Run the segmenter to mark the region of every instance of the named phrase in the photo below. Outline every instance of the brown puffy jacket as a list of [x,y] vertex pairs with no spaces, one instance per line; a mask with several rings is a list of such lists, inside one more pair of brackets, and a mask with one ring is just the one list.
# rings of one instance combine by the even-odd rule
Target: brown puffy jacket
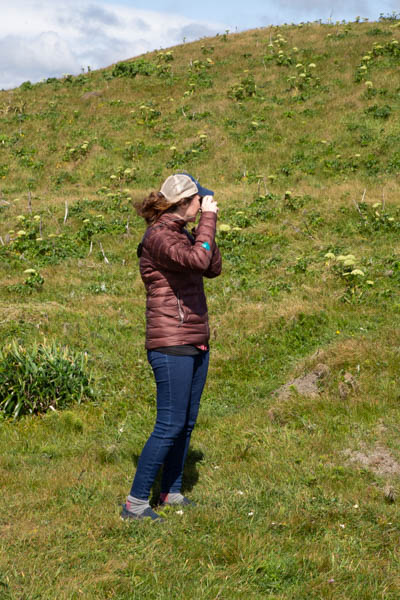
[[146,310],[146,349],[161,347],[180,345],[208,345],[209,331],[207,307],[203,284],[203,276],[210,278],[218,276],[221,271],[221,256],[215,241],[216,221],[217,217],[215,213],[208,211],[203,213],[193,236],[184,229],[185,221],[168,213],[161,216],[155,225],[149,227],[142,241],[140,249],[140,272],[147,291]]

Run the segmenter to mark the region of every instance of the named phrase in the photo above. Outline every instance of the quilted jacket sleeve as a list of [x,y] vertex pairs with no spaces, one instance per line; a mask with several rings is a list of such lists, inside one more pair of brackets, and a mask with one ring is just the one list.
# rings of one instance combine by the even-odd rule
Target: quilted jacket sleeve
[[146,241],[145,245],[155,261],[162,267],[172,271],[182,271],[186,270],[204,273],[210,269],[214,255],[216,223],[217,215],[210,211],[202,213],[199,224],[196,231],[195,243],[192,245],[186,235],[179,232],[168,231],[164,228],[155,229]]
[[222,261],[220,252],[218,247],[214,241],[214,245],[212,251],[212,256],[209,267],[203,274],[206,278],[214,278],[220,275],[222,267]]

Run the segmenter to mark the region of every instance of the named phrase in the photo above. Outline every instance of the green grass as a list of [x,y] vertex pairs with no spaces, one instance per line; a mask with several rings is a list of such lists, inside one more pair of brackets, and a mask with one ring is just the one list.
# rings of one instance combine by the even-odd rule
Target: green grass
[[[0,600],[223,598],[398,600],[400,594],[398,505],[385,491],[388,485],[397,494],[399,476],[348,461],[345,450],[371,452],[378,447],[399,462],[399,371],[400,205],[397,197],[399,120],[399,93],[396,75],[400,60],[393,39],[400,41],[397,20],[375,23],[285,26],[225,35],[173,48],[173,60],[147,53],[135,77],[113,76],[128,70],[108,68],[0,93],[0,340],[29,348],[44,341],[88,353],[87,369],[93,374],[94,400],[59,411],[0,422]],[[216,192],[220,207],[218,241],[224,258],[223,275],[206,283],[211,325],[210,372],[185,474],[184,490],[198,505],[182,514],[168,509],[165,523],[122,523],[118,513],[130,486],[137,459],[153,424],[155,385],[144,351],[144,291],[138,272],[136,248],[145,228],[131,204],[156,188],[171,171],[185,168]],[[331,370],[317,398],[294,394],[282,401],[272,392],[323,362]],[[350,372],[358,384],[345,398],[338,391]],[[37,285],[26,283],[25,269],[35,269],[44,281]],[[336,257],[354,255],[349,267]],[[101,94],[81,98],[91,90]]]

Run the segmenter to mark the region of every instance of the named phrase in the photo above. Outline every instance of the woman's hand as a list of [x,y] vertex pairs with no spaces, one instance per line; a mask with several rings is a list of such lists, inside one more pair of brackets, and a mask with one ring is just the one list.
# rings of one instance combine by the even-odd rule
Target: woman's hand
[[212,195],[208,195],[203,197],[201,207],[201,211],[204,212],[212,212],[217,214],[218,212],[218,207],[217,202]]

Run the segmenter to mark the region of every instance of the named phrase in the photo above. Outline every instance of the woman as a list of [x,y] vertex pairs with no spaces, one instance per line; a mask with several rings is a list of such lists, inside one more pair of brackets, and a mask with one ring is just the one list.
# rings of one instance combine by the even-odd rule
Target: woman
[[[148,228],[138,249],[140,260],[140,272],[147,292],[146,311],[146,347],[149,361],[154,373],[157,389],[157,416],[154,429],[142,451],[131,490],[121,514],[124,519],[161,518],[151,508],[149,502],[150,489],[161,466],[163,466],[160,506],[193,504],[181,494],[182,474],[191,436],[198,414],[200,399],[206,379],[209,359],[209,330],[207,308],[203,285],[203,277],[215,278],[221,271],[221,257],[215,242],[215,234],[218,208],[212,191],[204,188],[191,175],[180,173],[168,177],[158,193],[151,193],[136,210],[145,218]],[[200,222],[192,236],[184,227],[189,222],[193,222],[201,209]]]

